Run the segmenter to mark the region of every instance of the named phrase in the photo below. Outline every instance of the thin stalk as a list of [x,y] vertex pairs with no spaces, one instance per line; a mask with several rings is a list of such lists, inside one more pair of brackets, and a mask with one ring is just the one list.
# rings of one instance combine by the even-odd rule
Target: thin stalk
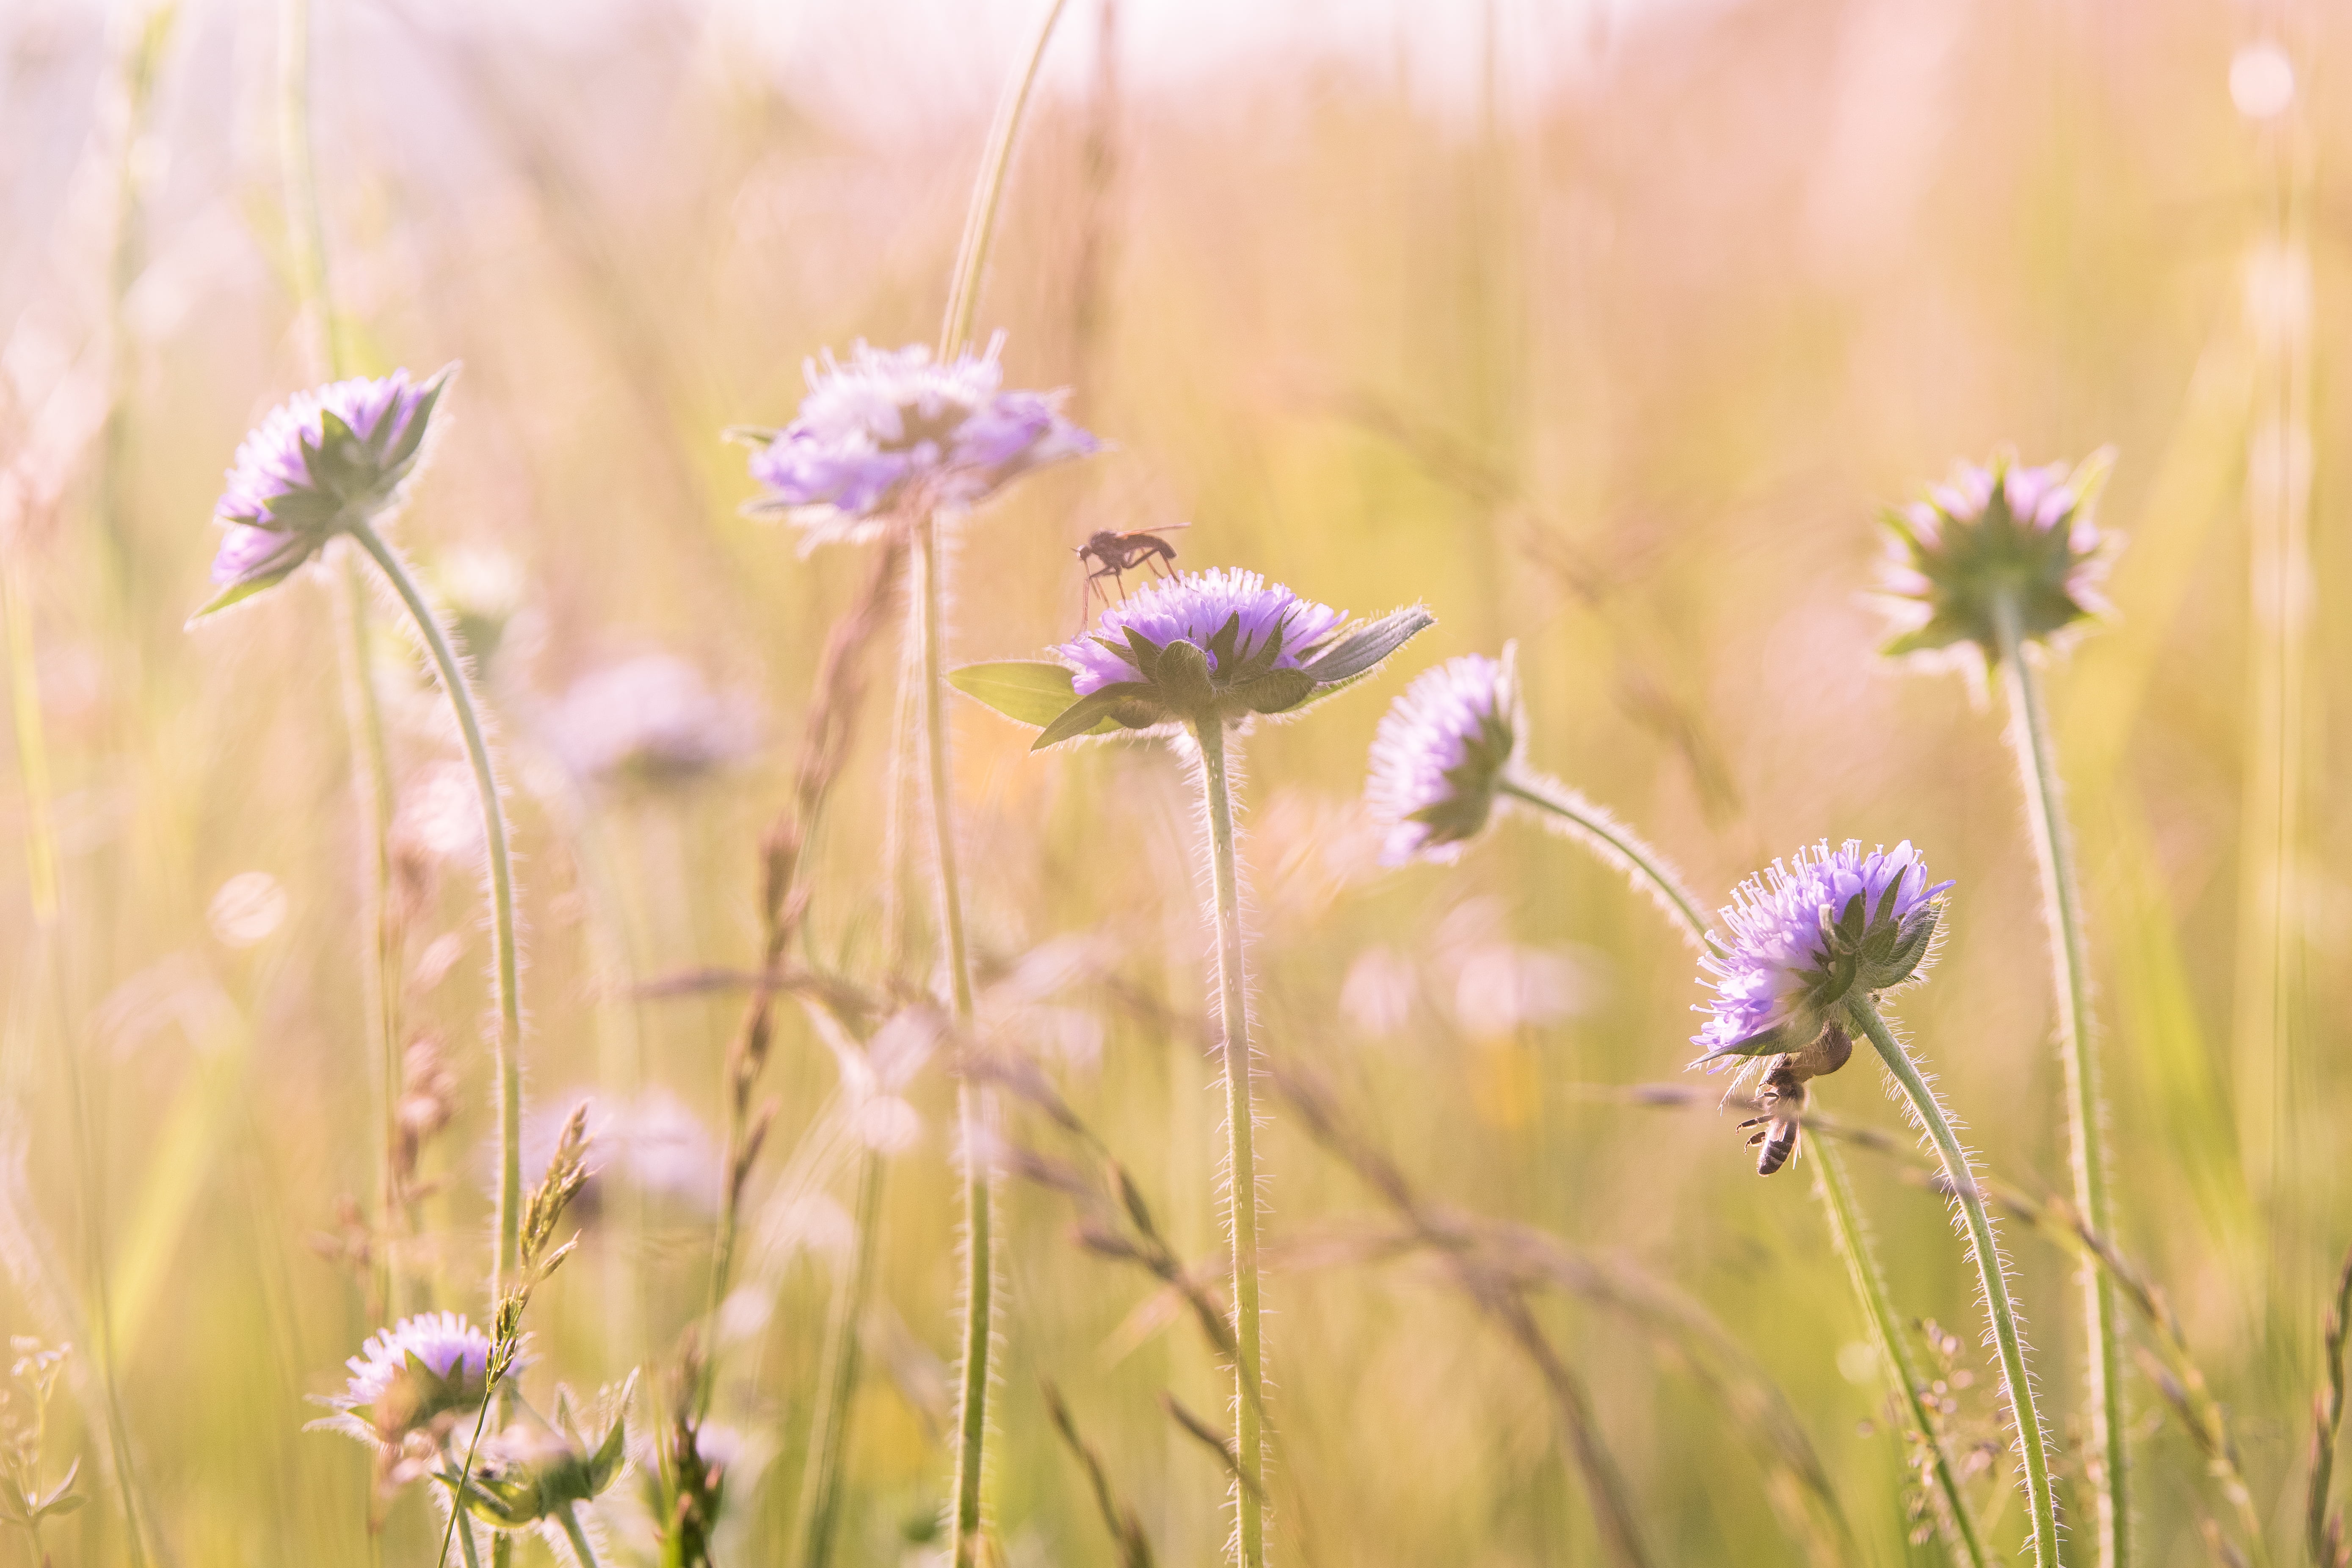
[[[973,1568],[979,1550],[993,1306],[992,1194],[989,1166],[982,1146],[989,1095],[966,1079],[958,1087],[958,1117],[964,1166],[965,1310],[958,1423],[953,1538],[953,1568]],[[937,903],[954,1021],[961,1031],[973,1022],[973,997],[954,832],[941,620],[944,599],[937,522],[926,516],[916,531],[917,611],[920,623],[922,720],[934,846]]]
[[[2337,1279],[2332,1303],[2323,1321],[2324,1382],[2315,1400],[2305,1513],[2307,1548],[2315,1568],[2335,1568],[2328,1505],[2336,1442],[2341,1428],[2346,1401],[2347,1322],[2352,1321],[2352,1253],[2348,1253]],[[2333,1521],[2340,1533],[2341,1513]]]
[[[366,842],[365,940],[361,957],[362,996],[373,1077],[378,1086],[377,1237],[373,1247],[374,1308],[386,1321],[401,1315],[400,1287],[391,1248],[399,1203],[394,1168],[400,1080],[395,998],[388,978],[394,966],[389,843],[392,786],[384,728],[372,672],[364,584],[357,562],[341,551],[334,569],[335,624],[346,726],[353,764],[352,791]],[[278,111],[282,190],[288,220],[289,252],[305,349],[312,380],[338,380],[345,368],[335,327],[322,214],[317,192],[310,116],[310,0],[280,0]]]
[[147,1543],[137,1476],[123,1419],[117,1372],[116,1335],[105,1231],[101,1163],[95,1152],[80,1052],[76,1040],[66,974],[59,856],[51,805],[51,777],[37,672],[37,651],[28,610],[7,563],[0,560],[0,619],[5,619],[16,752],[26,805],[28,868],[37,942],[37,964],[46,972],[52,990],[59,1047],[69,1100],[69,1126],[82,1215],[90,1303],[83,1317],[95,1348],[103,1415],[101,1425],[122,1506],[131,1560],[136,1568],[147,1563]]
[[884,1163],[880,1152],[869,1147],[862,1153],[855,1217],[855,1240],[852,1260],[836,1290],[827,1331],[824,1384],[825,1395],[813,1436],[809,1469],[803,1487],[804,1541],[803,1568],[824,1568],[830,1563],[842,1493],[843,1460],[849,1438],[861,1362],[861,1326],[875,1272]]
[[507,826],[497,775],[469,679],[441,621],[399,553],[364,520],[352,525],[350,533],[378,566],[402,602],[425,643],[458,722],[474,775],[485,833],[492,921],[493,962],[498,1022],[493,1040],[499,1126],[500,1173],[497,1212],[498,1248],[489,1287],[492,1303],[502,1300],[519,1268],[521,1200],[520,1048],[521,1034],[514,882]]
[[1202,762],[1202,786],[1211,851],[1227,1118],[1236,1388],[1236,1454],[1240,1476],[1235,1560],[1240,1568],[1261,1568],[1264,1562],[1263,1397],[1256,1182],[1254,1152],[1253,1055],[1249,1037],[1233,814],[1223,721],[1213,719],[1193,727]]
[[1871,998],[1856,992],[1843,1004],[1855,1026],[1870,1038],[1936,1150],[1962,1213],[1994,1334],[2021,1453],[2037,1568],[2056,1568],[2061,1563],[2044,1430],[2037,1408],[2003,1264],[1968,1154],[1958,1142],[1937,1099],[1906,1050],[1885,1025]]
[[579,1568],[600,1568],[597,1557],[577,1518],[573,1506],[568,1503],[558,1511],[558,1520],[578,1560]]
[[[2001,595],[1994,604],[1997,651],[2011,711],[2011,739],[2023,784],[2053,943],[2061,1056],[2066,1085],[2074,1198],[2090,1228],[2113,1237],[2109,1170],[2079,888],[2054,752],[2037,673],[2025,657],[2014,597]],[[2087,1399],[2090,1447],[2095,1463],[2096,1527],[2101,1568],[2124,1568],[2129,1546],[2126,1482],[2128,1421],[2124,1400],[2122,1349],[2116,1289],[2105,1274],[2086,1261],[2079,1274],[2089,1340]]]
[[939,353],[942,360],[951,358],[968,343],[1013,148],[1042,58],[1067,1],[1050,0],[1027,55],[1008,82],[997,108],[962,230],[943,321]]
[[1958,1555],[1971,1568],[1984,1568],[1988,1561],[1973,1517],[1920,1397],[1922,1380],[1909,1354],[1898,1319],[1893,1310],[1839,1151],[1832,1141],[1816,1135],[1811,1147],[1820,1194],[1831,1219],[1833,1237],[1858,1298],[1862,1302],[1884,1365],[1925,1448]]
[[1659,855],[1597,805],[1556,781],[1514,770],[1504,773],[1496,782],[1496,791],[1533,807],[1566,828],[1606,862],[1629,874],[1638,887],[1680,924],[1696,949],[1703,953],[1715,951],[1706,922],[1695,900]]
[[[953,1523],[953,1568],[973,1568],[981,1531],[993,1286],[992,1245],[992,1197],[978,1137],[987,1107],[985,1096],[968,1082],[958,1086],[958,1113],[964,1153],[965,1295]],[[922,665],[921,701],[927,747],[940,918],[956,1024],[968,1026],[971,1018],[971,987],[954,845],[943,670],[942,592],[937,521],[926,514],[915,527]],[[1027,56],[1010,79],[998,105],[961,234],[941,326],[940,359],[952,359],[968,342],[1015,141],[1040,63],[1066,1],[1050,0]]]

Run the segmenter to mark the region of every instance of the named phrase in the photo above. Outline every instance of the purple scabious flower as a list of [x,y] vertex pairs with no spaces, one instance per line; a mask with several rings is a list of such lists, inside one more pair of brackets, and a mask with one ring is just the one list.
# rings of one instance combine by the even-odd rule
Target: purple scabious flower
[[573,682],[551,716],[550,730],[555,750],[577,773],[604,784],[681,784],[709,774],[749,755],[755,748],[758,728],[756,705],[747,693],[716,691],[691,663],[667,654],[647,654],[590,671]]
[[968,510],[1031,468],[1099,451],[1100,442],[1060,412],[1061,395],[1003,388],[1000,332],[982,353],[965,352],[950,363],[937,363],[929,349],[919,344],[891,353],[856,342],[845,365],[828,353],[805,366],[809,391],[793,423],[780,432],[743,431],[758,442],[748,466],[765,493],[744,509],[752,515],[782,512],[802,529],[803,552],[827,542],[853,542],[877,536],[895,520],[930,510]]
[[434,409],[451,373],[446,369],[420,384],[401,369],[383,378],[353,378],[300,393],[271,411],[240,443],[213,518],[226,531],[210,574],[221,592],[198,616],[210,613],[276,584],[313,557],[332,535],[392,509],[419,461]]
[[1986,465],[1961,462],[1948,483],[1929,487],[1926,499],[1885,514],[1890,558],[1879,589],[1898,632],[1885,651],[1895,655],[1927,654],[1969,646],[1980,650],[1987,666],[1999,662],[2001,615],[2011,614],[2019,641],[2053,641],[2108,609],[2100,589],[2114,547],[2094,521],[2094,505],[2111,458],[2104,450],[2079,465],[2022,466],[2004,452]]
[[1522,728],[1511,647],[1499,661],[1475,653],[1447,661],[1415,678],[1381,720],[1370,755],[1365,798],[1374,820],[1386,829],[1381,861],[1393,867],[1417,858],[1447,864],[1457,859],[1491,817],[1496,787],[1517,752]]
[[1158,581],[1106,610],[1095,629],[1054,649],[1071,667],[1075,693],[1084,697],[1111,685],[1147,679],[1138,640],[1160,653],[1176,642],[1189,643],[1204,654],[1210,676],[1229,682],[1248,673],[1300,669],[1310,654],[1347,620],[1346,613],[1307,600],[1252,571],[1217,568]]
[[1722,916],[1732,939],[1703,961],[1702,983],[1714,986],[1707,1022],[1694,1037],[1706,1065],[1802,1048],[1811,1043],[1840,1003],[1855,993],[1872,995],[1915,979],[1930,957],[1950,881],[1929,885],[1923,862],[1908,841],[1864,855],[1858,840],[1847,840],[1834,851],[1823,841],[1741,883]]
[[346,1391],[323,1402],[341,1414],[322,1424],[394,1448],[410,1434],[425,1430],[444,1415],[475,1409],[488,1394],[487,1373],[491,1349],[488,1335],[459,1314],[446,1311],[412,1316],[366,1340],[360,1354],[349,1359]]

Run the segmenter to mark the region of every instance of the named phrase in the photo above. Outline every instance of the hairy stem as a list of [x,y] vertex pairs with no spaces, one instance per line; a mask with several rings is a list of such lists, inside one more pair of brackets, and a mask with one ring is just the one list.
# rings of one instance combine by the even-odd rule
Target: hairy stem
[[1714,950],[1706,921],[1694,898],[1660,856],[1601,808],[1556,781],[1514,770],[1497,779],[1497,792],[1528,805],[1563,827],[1602,859],[1628,875],[1682,928],[1696,948],[1704,953]]
[[2003,1263],[1967,1152],[1958,1142],[1936,1095],[1866,994],[1849,994],[1843,1005],[1858,1029],[1870,1038],[1936,1150],[1962,1214],[1998,1349],[2021,1455],[2037,1568],[2057,1568],[2061,1562],[2051,1484],[2046,1436],[2037,1408]]
[[824,1398],[812,1436],[809,1468],[803,1489],[804,1542],[802,1568],[825,1568],[831,1560],[842,1492],[843,1461],[849,1439],[861,1361],[860,1331],[875,1273],[884,1163],[880,1152],[870,1147],[862,1153],[855,1215],[855,1237],[852,1262],[836,1289],[828,1325],[823,1384]]
[[503,1298],[518,1272],[521,1196],[520,1046],[521,1034],[514,881],[506,819],[493,763],[469,679],[441,621],[399,553],[367,521],[352,524],[351,534],[375,563],[402,602],[425,646],[456,716],[475,780],[486,840],[498,1023],[492,1043],[498,1083],[500,1171],[497,1213],[498,1246],[489,1297],[494,1304]]
[[[357,563],[344,553],[333,569],[337,647],[354,792],[368,856],[363,917],[368,934],[361,952],[361,992],[372,1076],[378,1085],[377,1235],[372,1247],[373,1306],[386,1321],[401,1315],[400,1283],[392,1253],[399,1203],[394,1172],[395,1119],[400,1086],[396,1001],[389,980],[394,963],[388,842],[392,813],[392,787],[384,729],[372,672],[364,586]],[[322,216],[317,192],[310,117],[310,0],[280,0],[278,110],[282,191],[287,214],[289,258],[311,379],[330,382],[342,375],[343,363],[334,321]]]
[[[982,1497],[992,1329],[992,1194],[988,1160],[982,1146],[988,1096],[983,1089],[967,1079],[958,1085],[958,1115],[964,1167],[965,1306],[958,1417],[953,1568],[973,1568],[982,1521]],[[938,523],[928,516],[918,525],[916,544],[917,599],[922,663],[921,704],[934,848],[938,912],[954,1021],[961,1030],[972,1023],[973,997],[954,831],[942,624],[944,595]]]
[[1969,1568],[1985,1568],[1987,1560],[1975,1521],[1920,1396],[1923,1381],[1909,1354],[1899,1321],[1892,1307],[1839,1151],[1832,1140],[1816,1135],[1811,1147],[1822,1203],[1830,1216],[1833,1237],[1868,1321],[1889,1380],[1904,1402],[1904,1409],[1925,1450],[1953,1542]]
[[598,1560],[572,1505],[567,1502],[558,1513],[559,1521],[577,1558],[580,1568],[600,1568]]
[[1262,1568],[1264,1558],[1264,1502],[1258,1201],[1254,1153],[1253,1053],[1248,1032],[1244,960],[1225,732],[1222,721],[1213,719],[1195,725],[1211,852],[1227,1118],[1236,1388],[1236,1452],[1240,1476],[1235,1563],[1242,1568]]
[[[1994,601],[1997,650],[2011,712],[2011,738],[2024,788],[2053,947],[2061,1055],[2066,1086],[2074,1199],[2091,1229],[2114,1237],[2104,1114],[2079,890],[2055,755],[2036,671],[2025,657],[2016,600],[2006,595]],[[2123,1568],[2128,1558],[2127,1453],[2128,1420],[2124,1400],[2122,1347],[2115,1286],[2099,1269],[2086,1262],[2079,1274],[2089,1341],[2086,1361],[2088,1426],[2097,1502],[2095,1522],[2101,1568]]]
[[[966,1276],[953,1526],[953,1568],[972,1568],[982,1527],[982,1498],[992,1310],[992,1194],[976,1136],[985,1117],[985,1096],[968,1082],[959,1085],[959,1119],[965,1161]],[[927,745],[938,879],[938,900],[956,1023],[962,1027],[971,1021],[971,990],[954,848],[945,711],[939,542],[936,521],[927,514],[917,526],[923,718]],[[1009,80],[994,117],[961,237],[940,333],[940,358],[952,358],[968,342],[1015,142],[1040,63],[1066,1],[1049,0],[1029,52]]]

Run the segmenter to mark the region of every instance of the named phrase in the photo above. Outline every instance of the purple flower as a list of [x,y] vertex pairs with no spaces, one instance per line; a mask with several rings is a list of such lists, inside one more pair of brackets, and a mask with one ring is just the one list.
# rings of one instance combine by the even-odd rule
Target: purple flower
[[1387,830],[1381,860],[1392,867],[1416,858],[1452,863],[1485,826],[1491,814],[1497,784],[1516,754],[1520,724],[1512,648],[1507,647],[1501,661],[1473,654],[1449,660],[1422,674],[1398,697],[1380,723],[1370,758],[1365,796],[1373,818]]
[[857,342],[845,366],[829,353],[806,365],[809,391],[793,425],[780,432],[749,432],[762,442],[750,458],[751,473],[767,492],[744,509],[753,514],[782,512],[803,529],[803,552],[823,543],[870,539],[895,519],[928,510],[970,509],[1023,473],[1055,461],[1095,453],[1100,442],[1060,414],[1060,395],[1002,389],[1001,332],[982,354],[967,351],[949,364],[935,363],[929,350],[918,344],[892,353]]
[[425,1430],[444,1415],[477,1408],[487,1395],[487,1372],[491,1347],[488,1336],[458,1314],[446,1311],[413,1316],[365,1341],[361,1353],[346,1362],[350,1375],[344,1394],[323,1402],[342,1414],[325,1425],[394,1447],[410,1433]]
[[451,372],[446,370],[418,384],[402,369],[383,379],[353,378],[299,394],[270,412],[239,446],[215,510],[215,521],[226,531],[210,574],[222,591],[198,616],[226,606],[281,580],[315,555],[332,535],[392,508],[418,462],[434,408]]
[[745,694],[715,692],[693,666],[675,657],[652,653],[593,670],[573,682],[550,719],[554,749],[580,773],[604,782],[681,783],[706,774],[750,754],[757,729],[755,706]]
[[1858,840],[1848,840],[1833,852],[1823,841],[1741,883],[1723,917],[1733,939],[1702,962],[1717,994],[1706,1008],[1709,1019],[1694,1038],[1707,1064],[1802,1048],[1811,1043],[1840,1003],[1856,992],[1871,996],[1913,979],[1928,961],[1950,881],[1928,885],[1924,865],[1908,841],[1864,855]]
[[1074,692],[1084,697],[1111,685],[1148,680],[1139,641],[1159,653],[1181,641],[1202,650],[1211,677],[1225,683],[1271,670],[1296,670],[1347,619],[1345,612],[1304,600],[1281,584],[1269,584],[1259,573],[1218,568],[1160,580],[1106,610],[1096,629],[1055,649],[1072,670]]
[[2012,615],[2020,641],[2052,640],[2108,608],[2099,591],[2112,549],[2093,519],[2093,503],[2108,467],[2104,450],[2079,466],[2023,467],[2003,453],[1986,465],[1961,462],[1948,483],[1929,487],[1927,499],[1886,514],[1890,558],[1880,589],[1899,633],[1885,649],[1890,654],[1932,653],[1958,646],[1978,647],[1988,664],[1998,661],[2002,615]]

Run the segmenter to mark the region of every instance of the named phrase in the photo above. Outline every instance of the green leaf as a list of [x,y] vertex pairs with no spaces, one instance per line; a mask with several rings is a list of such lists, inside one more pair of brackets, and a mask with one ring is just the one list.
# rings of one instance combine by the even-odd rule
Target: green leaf
[[1349,679],[1370,672],[1422,631],[1435,624],[1435,617],[1423,605],[1405,607],[1344,636],[1304,668],[1319,686]]
[[1315,679],[1303,669],[1276,669],[1231,688],[1231,695],[1256,713],[1269,715],[1282,713],[1298,706],[1317,689]]
[[743,425],[726,426],[721,433],[721,439],[726,442],[759,448],[763,448],[773,444],[782,432],[773,427]]
[[1073,672],[1065,665],[1051,661],[1004,661],[968,665],[949,672],[947,681],[958,690],[1016,721],[1041,729],[1053,723],[1075,700]]
[[1168,644],[1162,650],[1151,682],[1168,708],[1191,714],[1204,710],[1213,699],[1208,656],[1197,644],[1181,640]]
[[1149,689],[1139,683],[1114,683],[1079,699],[1047,724],[1032,746],[1035,752],[1083,735],[1108,733],[1121,727],[1144,728],[1152,721],[1130,704]]
[[197,622],[230,607],[277,584],[292,573],[295,567],[289,566],[284,572],[247,580],[228,586],[192,615],[183,629],[192,628]]

